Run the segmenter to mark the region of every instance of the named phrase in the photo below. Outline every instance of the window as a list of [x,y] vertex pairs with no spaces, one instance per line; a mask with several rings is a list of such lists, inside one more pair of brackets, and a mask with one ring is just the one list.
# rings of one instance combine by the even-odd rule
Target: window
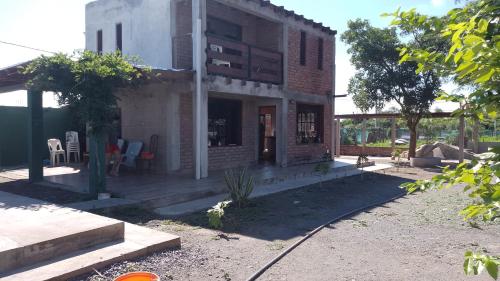
[[318,41],[318,68],[319,70],[323,70],[323,59],[324,53],[323,55],[324,49],[324,42],[322,38],[319,38]]
[[208,103],[208,140],[209,146],[231,146],[242,145],[242,102],[237,100],[222,99],[216,98],[209,98]]
[[297,104],[297,144],[322,143],[323,141],[323,107],[318,105]]
[[122,25],[123,24],[120,23],[116,24],[116,50],[122,51]]
[[304,66],[305,64],[306,66],[306,33],[305,31],[301,31],[300,46],[300,64]]
[[103,35],[102,30],[98,30],[97,33],[97,52],[98,54],[102,54],[103,50]]

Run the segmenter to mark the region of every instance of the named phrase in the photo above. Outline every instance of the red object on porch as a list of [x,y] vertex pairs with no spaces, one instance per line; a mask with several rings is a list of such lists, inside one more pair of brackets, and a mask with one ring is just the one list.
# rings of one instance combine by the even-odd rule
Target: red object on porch
[[154,158],[154,153],[150,152],[142,152],[140,157],[142,158],[140,159],[147,160],[153,160]]

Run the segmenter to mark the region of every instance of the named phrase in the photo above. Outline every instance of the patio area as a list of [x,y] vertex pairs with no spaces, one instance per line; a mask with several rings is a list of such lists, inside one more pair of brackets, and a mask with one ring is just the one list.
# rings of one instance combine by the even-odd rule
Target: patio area
[[[107,177],[107,189],[113,196],[142,203],[143,205],[153,208],[163,207],[225,193],[226,189],[224,179],[224,171],[212,172],[208,178],[196,180],[189,175],[159,175],[146,172],[132,171],[124,171],[117,177]],[[340,158],[332,162],[330,171],[324,176],[315,171],[316,164],[309,164],[284,168],[273,166],[256,166],[249,169],[249,173],[254,176],[256,192],[277,187],[286,187],[288,182],[297,181],[312,184],[323,179],[344,177],[357,172],[356,159],[348,158]],[[79,193],[88,193],[88,169],[82,165],[73,164],[56,167],[44,167],[44,183],[48,188],[55,187]],[[20,168],[0,172],[0,177],[12,180],[28,180],[28,168]]]

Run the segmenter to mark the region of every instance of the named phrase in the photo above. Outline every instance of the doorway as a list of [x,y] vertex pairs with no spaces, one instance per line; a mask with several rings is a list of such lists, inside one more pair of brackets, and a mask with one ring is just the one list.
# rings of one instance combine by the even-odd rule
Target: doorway
[[275,164],[276,160],[276,106],[266,106],[264,107],[259,107],[259,162],[263,164]]

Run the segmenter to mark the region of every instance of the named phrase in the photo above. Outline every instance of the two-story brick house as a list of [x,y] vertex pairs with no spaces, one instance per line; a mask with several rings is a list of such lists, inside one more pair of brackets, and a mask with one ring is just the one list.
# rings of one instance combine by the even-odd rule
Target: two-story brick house
[[333,130],[335,75],[335,31],[327,27],[263,0],[100,0],[88,4],[86,8],[86,49],[101,52],[108,52],[120,49],[126,55],[138,56],[144,64],[165,72],[182,71],[192,73],[192,78],[145,86],[140,89],[120,92],[121,127],[124,138],[148,141],[151,134],[160,134],[159,169],[166,172],[191,171],[198,178],[206,177],[210,171],[267,162],[283,166],[318,161],[333,147]]

